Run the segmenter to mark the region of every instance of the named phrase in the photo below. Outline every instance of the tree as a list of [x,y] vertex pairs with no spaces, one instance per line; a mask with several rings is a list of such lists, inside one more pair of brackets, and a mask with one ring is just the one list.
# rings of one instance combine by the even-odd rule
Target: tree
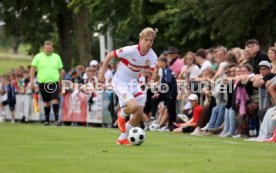
[[90,24],[88,9],[87,9],[85,1],[75,0],[70,3],[69,8],[73,11],[74,27],[76,39],[76,43],[77,43],[80,60],[79,63],[82,65],[88,65],[91,60],[93,59],[92,56],[92,32]]
[[17,1],[2,0],[0,3],[0,12],[1,16],[0,20],[4,21],[5,25],[4,24],[5,33],[7,37],[15,37],[18,41],[16,42],[22,42],[31,43],[32,47],[29,54],[33,54],[39,51],[40,44],[48,37],[48,33],[54,32],[52,25],[49,25],[49,21],[47,18],[48,15],[45,9],[47,9],[49,5],[49,1],[39,1],[33,0],[25,1],[15,0]]

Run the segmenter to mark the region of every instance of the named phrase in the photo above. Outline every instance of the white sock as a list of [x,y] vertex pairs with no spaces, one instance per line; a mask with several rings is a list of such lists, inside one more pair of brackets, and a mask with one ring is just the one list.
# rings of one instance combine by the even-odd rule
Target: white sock
[[135,126],[130,125],[128,121],[126,124],[126,132],[125,133],[121,133],[118,139],[121,140],[127,139],[128,137],[128,136],[130,129],[131,129]]
[[129,136],[125,133],[121,133],[121,134],[118,139],[121,140],[123,140],[127,138]]
[[129,115],[125,113],[123,108],[122,107],[120,114],[121,117],[125,119],[125,118]]
[[128,121],[126,124],[126,132],[124,132],[128,135],[130,130],[135,126],[130,125]]

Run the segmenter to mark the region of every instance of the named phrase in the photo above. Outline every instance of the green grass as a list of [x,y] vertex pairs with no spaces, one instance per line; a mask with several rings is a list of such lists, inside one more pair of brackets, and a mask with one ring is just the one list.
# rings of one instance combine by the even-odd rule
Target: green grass
[[[29,50],[31,47],[31,45],[29,44],[25,44],[21,43],[19,46],[18,50],[18,54],[27,54]],[[13,50],[12,48],[8,46],[9,47],[0,47],[0,52],[4,52],[8,53],[13,54]]]
[[30,65],[31,61],[31,59],[4,59],[0,58],[0,75],[1,75],[8,72],[12,69],[14,69],[20,66],[27,67],[27,65]]
[[188,135],[179,134],[151,132],[146,132],[147,137],[144,144],[140,146],[119,146],[114,143],[119,134],[117,129],[94,128],[72,127],[45,127],[39,124],[20,124],[0,123],[0,173],[28,173],[32,172],[59,173],[89,173],[93,172],[98,173],[161,173],[161,172],[176,173],[184,172],[191,173],[197,172],[212,173],[232,173],[240,172],[244,173],[275,172],[276,168],[276,143],[271,143],[248,142],[241,139],[236,139],[212,137],[196,137]]

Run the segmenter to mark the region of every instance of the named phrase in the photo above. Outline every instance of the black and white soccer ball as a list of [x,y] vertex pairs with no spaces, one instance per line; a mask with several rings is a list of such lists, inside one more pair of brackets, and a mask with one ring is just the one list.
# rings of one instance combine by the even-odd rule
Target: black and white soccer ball
[[132,128],[129,132],[128,140],[129,140],[132,145],[140,145],[144,142],[146,135],[145,137],[145,132],[139,127],[136,127]]

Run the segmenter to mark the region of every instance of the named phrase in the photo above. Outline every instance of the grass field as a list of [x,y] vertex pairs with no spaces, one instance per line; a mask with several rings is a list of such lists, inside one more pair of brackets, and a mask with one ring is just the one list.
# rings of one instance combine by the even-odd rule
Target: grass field
[[6,48],[0,47],[0,75],[4,74],[5,73],[20,66],[26,67],[31,63],[32,57],[27,55],[28,52],[27,51],[30,47],[30,45],[22,44],[21,43],[18,50],[18,54],[15,54],[13,53],[11,48]]
[[27,65],[30,65],[31,61],[30,59],[8,59],[0,58],[0,75],[1,75],[11,70],[12,69],[14,69],[22,65],[23,67],[27,67]]
[[212,173],[232,173],[236,172],[263,173],[269,172],[274,173],[276,169],[276,143],[268,143],[248,142],[241,139],[236,139],[212,137],[196,137],[188,135],[156,132],[146,132],[147,137],[145,143],[140,146],[119,146],[114,143],[119,134],[117,129],[95,128],[71,127],[45,127],[39,124],[20,124],[0,123],[0,173],[28,173],[32,172],[39,173],[75,173],[77,172],[84,173],[159,173],[163,172],[174,173],[184,172],[191,173],[197,172]]

